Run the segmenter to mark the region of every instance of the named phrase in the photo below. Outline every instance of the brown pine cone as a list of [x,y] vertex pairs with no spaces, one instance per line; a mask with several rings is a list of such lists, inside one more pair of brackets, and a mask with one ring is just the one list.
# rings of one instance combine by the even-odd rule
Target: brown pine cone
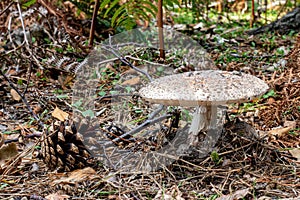
[[[85,146],[83,142],[83,137],[77,130],[73,122],[68,121],[64,122],[56,121],[54,124],[44,131],[44,134],[41,140],[41,151],[40,156],[51,170],[56,169],[59,171],[68,171],[72,170],[86,167],[91,165],[92,156]],[[81,130],[80,126],[78,129]]]

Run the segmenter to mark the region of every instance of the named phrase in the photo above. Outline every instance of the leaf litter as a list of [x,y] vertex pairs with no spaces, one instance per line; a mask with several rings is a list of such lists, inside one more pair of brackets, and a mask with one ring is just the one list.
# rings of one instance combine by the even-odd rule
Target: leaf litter
[[[218,156],[218,162],[209,155],[203,158],[199,158],[191,156],[184,157],[158,171],[145,174],[123,173],[107,168],[100,163],[92,169],[61,173],[48,170],[44,163],[35,156],[37,151],[33,148],[26,149],[26,143],[37,141],[36,137],[29,138],[24,136],[30,135],[37,125],[23,103],[19,103],[19,97],[12,93],[8,83],[1,79],[0,92],[2,104],[1,109],[1,127],[10,127],[1,129],[1,135],[14,131],[22,140],[17,139],[19,157],[15,157],[6,161],[5,167],[1,169],[0,199],[19,199],[23,197],[29,199],[151,199],[203,199],[218,196],[218,199],[234,199],[243,198],[247,199],[282,198],[296,198],[300,196],[299,166],[299,114],[300,110],[299,99],[300,93],[299,36],[293,50],[283,58],[288,62],[285,66],[280,59],[271,57],[277,47],[291,46],[290,39],[278,39],[274,44],[270,41],[262,42],[258,35],[251,38],[238,38],[241,45],[237,46],[233,43],[225,43],[223,47],[212,40],[207,39],[208,51],[220,69],[243,71],[257,76],[265,80],[274,91],[270,96],[252,102],[256,112],[244,108],[245,104],[231,106],[228,113],[231,120],[225,126],[225,131],[217,143],[215,150]],[[45,124],[52,124],[51,112],[56,108],[60,108],[58,118],[62,120],[66,114],[71,114],[70,99],[56,97],[54,88],[58,88],[67,93],[70,86],[70,78],[65,81],[62,77],[71,77],[68,72],[61,68],[57,69],[47,67],[43,70],[37,69],[27,70],[30,63],[26,57],[15,50],[9,53],[3,58],[6,64],[3,70],[16,65],[8,56],[14,56],[25,62],[20,64],[9,72],[11,80],[15,82],[15,77],[22,77],[25,81],[18,88],[23,91],[31,106],[41,107],[37,112]],[[60,58],[64,57],[48,48],[45,55],[50,58],[52,54]],[[26,123],[30,127],[25,129],[17,129],[17,123]],[[222,52],[222,49],[237,49],[239,54],[233,54],[228,50]],[[34,86],[27,88],[28,73]],[[49,14],[49,19],[59,23],[57,16]],[[130,79],[126,84],[133,85],[141,80]],[[32,51],[38,57],[42,55],[35,46]],[[109,105],[103,101],[99,107],[106,107],[109,111]],[[76,53],[70,54],[74,60],[80,56]],[[254,42],[256,51],[251,55]],[[72,35],[74,30],[64,30]],[[60,36],[52,36],[58,41]],[[13,28],[18,29],[17,25],[13,23]],[[125,68],[121,73],[126,72],[129,68]],[[66,44],[61,44],[62,48],[66,48]],[[76,33],[84,39],[84,35]],[[109,117],[109,112],[103,118]],[[287,125],[287,121],[294,124]],[[42,61],[36,64],[43,65]],[[73,23],[79,28],[79,24]],[[69,41],[72,45],[75,41]],[[107,83],[109,80],[101,80]]]

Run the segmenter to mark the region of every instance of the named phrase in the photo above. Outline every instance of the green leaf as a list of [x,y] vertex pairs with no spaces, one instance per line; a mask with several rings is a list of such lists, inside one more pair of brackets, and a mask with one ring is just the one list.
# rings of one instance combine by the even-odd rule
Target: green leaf
[[98,95],[103,97],[104,95],[105,97],[106,93],[105,91],[100,91],[98,94]]
[[36,0],[30,0],[27,2],[22,4],[23,9],[24,8],[27,8],[36,3]]
[[67,94],[64,94],[60,95],[55,96],[60,99],[67,99],[68,97],[68,95]]
[[73,104],[74,107],[79,108],[82,104],[82,99],[79,100]]
[[[145,6],[145,7],[142,8],[149,13],[151,13],[153,17],[155,17],[157,13],[157,8],[153,10]],[[149,18],[149,16],[146,17]],[[145,14],[146,14],[146,13],[145,12]]]
[[119,2],[119,0],[114,0],[106,11],[104,15],[104,17],[107,17],[107,15]]
[[[142,2],[140,3],[145,5],[143,7],[149,12],[153,15],[156,16],[156,14],[158,10],[157,6],[156,6],[152,3],[149,1],[140,1]],[[152,8],[147,7],[146,5],[150,6]]]
[[[127,17],[128,14],[129,13],[125,12],[120,16],[119,16],[116,22],[116,26],[120,25],[123,21],[125,21],[129,20],[128,15]],[[113,18],[112,20],[112,24],[115,24],[113,22]]]
[[[121,19],[123,18],[119,15],[123,12],[124,12],[125,12],[126,15],[126,8],[126,4],[125,4],[123,5],[117,9],[113,16],[111,20],[111,25],[113,26],[114,25],[117,18]],[[122,17],[124,15],[125,14],[123,13]]]
[[105,6],[111,1],[109,0],[105,0],[100,4],[99,9],[101,9],[101,10],[105,8]]
[[273,89],[271,90],[267,93],[264,95],[263,94],[263,98],[275,97],[276,95],[275,91]]
[[82,114],[84,117],[90,116],[88,117],[94,117],[95,116],[93,111],[91,110],[85,110],[87,111],[83,111]]
[[22,85],[23,84],[23,80],[22,79],[18,79],[17,83],[18,85]]
[[137,9],[133,9],[132,12],[133,12],[135,16],[140,16],[138,15],[142,16],[142,19],[147,20],[149,19],[148,15],[142,10],[139,8],[135,8]]

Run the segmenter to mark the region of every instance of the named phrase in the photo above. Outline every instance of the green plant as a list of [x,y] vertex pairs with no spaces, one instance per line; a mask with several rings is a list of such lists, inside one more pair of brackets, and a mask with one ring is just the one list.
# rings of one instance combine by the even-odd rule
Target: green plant
[[273,89],[269,91],[261,97],[265,98],[264,99],[271,97],[276,97],[276,93]]
[[299,135],[300,131],[300,128],[296,128],[289,131],[289,133],[290,135],[294,135],[295,136]]
[[[126,30],[131,29],[135,26],[136,26],[136,22],[137,20],[148,21],[152,18],[156,17],[157,10],[157,6],[152,1],[138,0],[130,0],[120,3],[120,0],[113,0],[115,1],[108,0],[104,0],[100,5],[100,7],[99,12],[103,14],[103,18],[106,19],[110,18],[110,22],[112,27],[122,26],[128,29]],[[169,0],[165,1],[165,6],[169,6],[174,4],[178,4],[180,3],[176,0]]]
[[222,157],[221,159],[219,155],[216,151],[212,151],[211,154],[211,158],[213,162],[217,165],[220,164],[221,160],[222,162]]

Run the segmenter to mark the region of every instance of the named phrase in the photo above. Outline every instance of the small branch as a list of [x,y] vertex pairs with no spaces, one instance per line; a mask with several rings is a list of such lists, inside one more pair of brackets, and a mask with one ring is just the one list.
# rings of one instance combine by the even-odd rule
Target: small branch
[[118,53],[115,51],[118,51],[113,48],[112,47],[111,38],[113,37],[109,36],[109,47],[107,48],[104,46],[100,47],[110,52],[116,56],[120,61],[133,69],[143,74],[151,81],[152,81],[152,79],[148,73],[138,68],[129,62],[126,58],[127,57],[122,56]]
[[[32,134],[26,135],[23,137],[28,138],[33,138],[38,137],[39,138],[44,134],[40,133],[42,134],[34,133]],[[19,138],[15,138],[13,139],[9,139],[4,141],[5,145],[6,144],[14,142],[18,142],[19,140]]]
[[22,95],[25,96],[25,94],[27,91],[29,85],[31,74],[31,64],[28,68],[27,74],[28,74],[27,82],[26,86]]
[[159,44],[160,58],[163,60],[165,60],[165,55],[164,44],[163,27],[163,8],[162,10],[163,4],[163,0],[158,0],[158,7],[157,20],[157,24],[159,36]]
[[5,9],[0,12],[0,17],[4,12],[8,11],[6,10],[8,9],[16,2],[12,1]]
[[150,64],[155,65],[166,67],[169,67],[171,65],[160,64],[162,63],[156,63],[149,61],[134,57],[130,56],[125,56],[125,58],[129,58],[133,60],[140,61]]
[[131,94],[122,93],[120,94],[107,95],[100,97],[99,97],[93,100],[96,101],[102,101],[104,99],[109,98],[109,99],[118,97],[131,96],[133,95]]
[[93,13],[91,26],[90,30],[89,41],[89,46],[92,47],[93,45],[94,36],[95,32],[95,27],[97,19],[97,13],[99,9],[100,5],[99,0],[96,0],[94,9]]
[[22,26],[24,36],[24,40],[27,46],[29,46],[29,43],[27,37],[24,23],[22,15],[22,13],[19,1],[17,3],[18,13],[19,11],[19,16]]
[[39,124],[42,128],[44,128],[44,124],[42,123],[38,117],[33,111],[28,102],[25,96],[21,94],[21,93],[14,85],[7,77],[2,71],[1,69],[0,72],[0,73],[3,77],[9,84],[11,88],[15,90],[21,98],[23,102],[26,106],[29,111],[34,118]]
[[143,123],[138,126],[130,131],[125,133],[125,134],[122,135],[117,138],[116,138],[111,141],[105,143],[104,145],[110,145],[130,135],[132,135],[136,133],[153,124],[163,120],[167,118],[173,116],[170,114],[167,114],[163,115],[154,119],[148,119]]
[[164,107],[164,105],[158,105],[160,106],[149,115],[148,120],[153,119]]
[[[157,63],[149,61],[135,57],[128,55],[123,57],[126,59],[128,58],[130,59],[138,61],[144,62],[148,64],[160,66],[164,67],[168,67],[171,65],[160,64],[162,63]],[[109,59],[108,59],[100,62],[96,64],[100,65],[111,62],[118,60],[120,59],[117,57]]]

